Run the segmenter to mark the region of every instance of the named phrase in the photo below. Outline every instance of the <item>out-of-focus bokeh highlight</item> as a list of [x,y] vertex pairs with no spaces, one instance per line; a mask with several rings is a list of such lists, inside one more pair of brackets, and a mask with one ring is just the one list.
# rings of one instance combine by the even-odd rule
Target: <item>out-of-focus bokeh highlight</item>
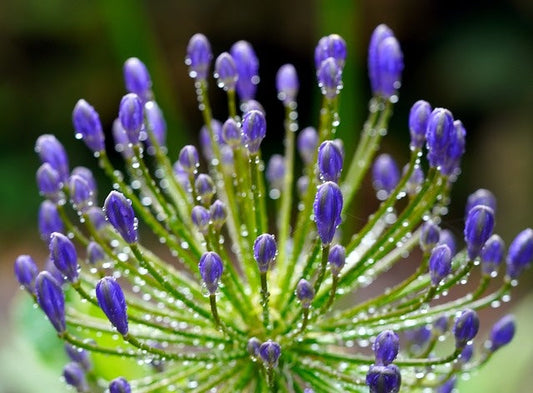
[[[370,91],[366,75],[366,46],[372,30],[378,23],[386,23],[395,31],[405,55],[405,71],[400,98],[383,148],[401,161],[408,158],[407,114],[411,105],[421,97],[435,106],[447,107],[462,120],[467,130],[467,153],[463,163],[463,173],[453,192],[454,201],[444,225],[461,237],[465,196],[479,187],[491,189],[498,198],[498,231],[508,244],[520,229],[533,224],[533,2],[527,0],[492,1],[350,0],[272,0],[267,2],[204,0],[189,1],[107,0],[83,1],[54,0],[0,1],[0,393],[15,393],[65,390],[58,377],[63,363],[57,344],[38,339],[46,324],[20,296],[11,268],[17,255],[30,252],[42,266],[47,248],[38,238],[36,215],[40,201],[33,176],[39,164],[33,149],[35,140],[41,133],[53,133],[64,143],[71,158],[71,166],[83,165],[96,169],[96,164],[83,144],[72,137],[71,112],[78,98],[86,98],[99,112],[108,136],[123,92],[122,63],[130,56],[140,57],[151,71],[156,95],[169,125],[168,147],[171,158],[175,158],[183,142],[196,142],[201,121],[192,84],[183,61],[188,38],[198,31],[209,37],[215,54],[228,50],[232,43],[243,38],[252,43],[260,60],[260,83],[257,97],[268,113],[269,129],[265,143],[266,155],[281,152],[283,110],[276,98],[274,79],[278,67],[290,61],[297,67],[302,88],[299,96],[300,126],[316,125],[318,95],[313,66],[314,45],[322,35],[335,32],[345,36],[350,52],[344,78],[345,86],[342,93],[340,137],[344,138],[348,155],[354,148],[364,119]],[[533,326],[530,310],[533,301],[524,282],[513,305],[519,317],[518,332],[514,342],[495,356],[495,362],[461,385],[461,392],[529,391],[532,381],[527,365],[533,360],[533,345],[527,334]],[[225,117],[224,96],[213,84],[211,94],[215,116]],[[371,190],[359,197],[361,221],[375,203]],[[109,189],[109,182],[96,170],[102,188]],[[521,280],[533,283],[533,271],[528,271]],[[491,322],[489,312],[481,316]]]

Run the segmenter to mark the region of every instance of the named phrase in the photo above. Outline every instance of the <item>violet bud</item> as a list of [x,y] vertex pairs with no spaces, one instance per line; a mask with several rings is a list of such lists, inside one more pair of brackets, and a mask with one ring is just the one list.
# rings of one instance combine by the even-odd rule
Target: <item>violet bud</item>
[[223,271],[223,263],[220,257],[217,253],[213,252],[206,252],[201,256],[199,263],[199,269],[201,277],[206,286],[207,289],[211,295],[215,294],[218,288],[219,281],[222,275]]
[[456,348],[462,348],[471,340],[475,337],[479,329],[479,319],[477,314],[474,310],[470,309],[465,309],[456,319],[453,329],[453,333],[455,337],[456,343]]
[[58,212],[56,204],[48,200],[44,200],[41,204],[39,209],[38,218],[38,225],[40,234],[42,240],[49,241],[50,235],[54,232],[64,232],[64,225],[62,220]]
[[310,307],[311,303],[314,299],[315,293],[313,286],[305,279],[300,279],[297,285],[296,290],[296,297],[300,300],[302,307],[306,309]]
[[443,244],[444,245],[439,245],[433,248],[429,260],[429,271],[432,283],[433,286],[437,286],[441,281],[444,278],[451,272],[451,268],[452,258],[451,252],[448,246]]
[[226,120],[222,127],[222,137],[223,141],[233,148],[237,147],[241,144],[242,132],[240,126],[233,118],[228,118],[230,119]]
[[257,358],[259,355],[259,349],[261,345],[262,344],[260,340],[255,337],[253,337],[248,340],[247,347],[248,352],[252,357]]
[[468,252],[468,257],[472,260],[479,256],[480,251],[484,244],[491,235],[494,227],[494,212],[490,207],[479,205],[470,210],[466,219],[464,231],[464,236]]
[[46,134],[41,136],[36,140],[35,150],[38,154],[42,163],[48,163],[52,168],[58,172],[60,181],[65,183],[69,175],[69,167],[67,154],[62,144],[57,139],[54,135]]
[[[144,112],[146,117],[146,121],[147,127],[149,132],[151,132],[155,140],[159,146],[165,146],[166,142],[166,138],[167,126],[161,110],[157,103],[154,101],[149,101],[144,104]],[[147,138],[146,142],[149,147],[153,145],[150,138]],[[153,149],[148,149],[148,153],[153,154]]]
[[99,265],[105,260],[106,256],[104,251],[102,247],[97,243],[93,241],[91,241],[87,246],[87,252],[86,250],[87,258],[87,263],[94,266],[98,266]]
[[409,118],[409,128],[411,137],[411,141],[410,145],[412,149],[421,149],[424,145],[426,141],[426,132],[429,118],[432,111],[431,105],[427,102],[423,100],[418,100],[411,108]]
[[379,45],[377,49],[377,66],[376,73],[378,80],[379,88],[377,92],[379,94],[386,98],[390,98],[396,94],[399,87],[400,89],[402,72],[404,67],[403,56],[399,43],[396,38],[393,36],[384,39]]
[[381,154],[375,159],[372,170],[373,185],[379,200],[385,200],[395,188],[399,181],[400,177],[398,166],[392,157],[387,154]]
[[248,150],[251,155],[254,155],[258,153],[262,141],[266,135],[266,121],[265,117],[261,112],[256,110],[251,110],[253,111],[246,112],[243,117],[242,127],[243,133],[243,141]]
[[185,145],[181,150],[179,154],[178,162],[180,163],[182,169],[183,169],[190,174],[194,174],[199,166],[200,166],[198,153],[196,147],[192,145]]
[[95,228],[97,230],[99,230],[103,228],[107,223],[105,215],[103,211],[100,207],[94,206],[88,209],[85,213],[89,220]]
[[250,43],[241,40],[232,45],[230,51],[236,66],[238,75],[237,86],[237,92],[242,102],[243,101],[247,101],[255,98],[256,89],[259,82],[259,77],[258,73],[259,63],[255,53]]
[[309,177],[307,176],[302,176],[298,178],[296,186],[298,195],[302,201],[304,198],[306,193],[309,186]]
[[469,214],[467,213],[474,207],[478,205],[482,205],[490,207],[496,213],[497,202],[496,204],[496,199],[493,193],[488,190],[484,189],[479,189],[473,193],[468,197],[465,209],[465,216]]
[[336,244],[330,248],[328,256],[328,260],[330,269],[332,276],[337,277],[344,266],[346,257],[345,253],[345,249],[342,245]]
[[176,161],[173,165],[173,172],[175,177],[178,182],[186,192],[190,192],[191,188],[191,186],[188,173],[183,168],[179,162],[180,161]]
[[38,270],[36,264],[31,256],[27,255],[21,255],[16,258],[14,265],[14,270],[16,278],[20,285],[31,294],[35,294],[35,280],[38,274]]
[[211,61],[213,56],[212,55],[210,44],[206,37],[202,34],[194,34],[189,41],[187,48],[187,55],[184,63],[189,67],[189,76],[197,80],[205,80],[208,74]]
[[201,233],[205,234],[209,231],[210,214],[209,210],[202,206],[197,205],[192,208],[191,214],[192,222],[198,229]]
[[490,343],[489,348],[491,351],[495,351],[500,348],[510,343],[513,338],[515,334],[516,327],[515,326],[515,320],[513,315],[507,315],[502,318],[496,322],[492,328],[490,336]]
[[237,83],[238,77],[236,65],[231,55],[227,52],[224,52],[218,56],[215,62],[215,69],[214,76],[217,80],[217,84],[219,88],[222,88],[227,91],[229,90],[234,91]]
[[195,189],[197,193],[199,199],[202,204],[206,205],[210,204],[211,201],[215,193],[215,186],[213,181],[209,175],[205,174],[199,174],[195,181]]
[[428,122],[426,137],[428,152],[428,159],[431,166],[436,167],[443,165],[445,161],[447,152],[446,150],[455,134],[454,120],[451,112],[443,108],[435,108],[431,113]]
[[128,321],[126,301],[121,287],[117,281],[112,277],[104,277],[97,282],[96,289],[96,295],[98,303],[100,307],[111,323],[117,330],[120,334],[125,335],[128,333]]
[[123,68],[123,73],[126,89],[129,92],[137,95],[145,102],[151,99],[151,95],[152,81],[147,68],[144,63],[134,56],[125,61]]
[[474,344],[470,343],[464,346],[458,359],[462,364],[466,364],[467,363],[472,359],[474,352]]
[[136,145],[139,141],[141,129],[143,125],[144,117],[143,105],[137,94],[129,93],[122,98],[119,109],[119,118],[122,126],[126,132],[129,142]]
[[424,252],[428,252],[432,250],[435,245],[439,242],[440,236],[440,230],[439,226],[430,219],[422,224],[421,228],[420,237],[420,247]]
[[66,329],[65,314],[65,299],[63,291],[60,284],[49,271],[42,271],[37,276],[35,280],[35,291],[37,299],[37,302],[52,324],[58,333],[60,334],[64,333]]
[[387,365],[372,365],[369,370],[366,376],[366,384],[369,388],[369,393],[397,393],[400,391],[401,381],[401,376],[399,368],[393,364]]
[[446,229],[440,231],[440,236],[438,245],[439,244],[444,244],[448,246],[451,252],[452,257],[456,255],[457,249],[455,237],[452,232]]
[[[405,188],[406,193],[411,197],[413,197],[419,193],[421,189],[422,185],[424,181],[424,174],[421,167],[417,164],[414,168],[412,173],[406,183]],[[407,173],[410,164],[406,164],[403,169],[403,174]]]
[[330,244],[333,239],[337,227],[341,222],[341,214],[343,206],[343,198],[341,190],[336,183],[330,182],[326,182],[318,187],[313,207],[314,211],[314,217],[319,235],[323,244]]
[[448,329],[449,327],[449,320],[447,316],[443,315],[433,322],[433,326],[434,330],[440,335],[444,334]]
[[209,209],[210,214],[212,223],[215,229],[218,230],[222,227],[226,220],[227,216],[227,210],[225,204],[219,200],[215,200]]
[[233,150],[230,146],[223,144],[225,145],[220,146],[220,150],[221,162],[223,169],[228,171],[229,173],[233,173],[234,155]]
[[266,118],[266,112],[262,104],[257,101],[253,99],[248,100],[248,101],[241,103],[240,107],[241,111],[243,114],[253,110],[257,110],[263,114]]
[[36,180],[37,184],[40,194],[53,200],[57,200],[60,199],[62,184],[59,173],[48,163],[43,163],[38,169],[36,173]]
[[78,363],[74,362],[70,362],[64,367],[63,372],[63,376],[67,384],[75,388],[79,392],[88,392],[88,387],[85,374],[85,370]]
[[390,330],[385,330],[380,333],[376,338],[373,344],[372,348],[375,355],[376,365],[386,366],[393,362],[396,358],[398,354],[400,346],[399,341],[399,337],[394,331]]
[[260,346],[259,351],[259,356],[263,362],[264,366],[268,368],[273,368],[277,366],[279,358],[281,354],[281,348],[279,344],[269,339]]
[[380,62],[379,55],[380,57],[379,48],[384,40],[389,37],[394,37],[392,30],[384,24],[379,24],[374,30],[371,36],[368,51],[368,67],[369,77],[371,84],[371,89],[375,95],[379,93],[381,88]]
[[460,164],[460,160],[465,151],[465,145],[466,131],[461,121],[455,119],[454,124],[454,130],[453,135],[447,148],[445,156],[440,169],[442,174],[449,176],[458,174]]
[[81,366],[85,371],[89,371],[92,367],[88,351],[84,349],[76,347],[66,342],[65,347],[65,351],[69,358],[74,362]]
[[79,273],[79,266],[75,246],[69,238],[63,234],[57,232],[53,232],[50,237],[49,249],[50,253],[50,257],[55,266],[69,282],[73,283],[77,282]]
[[[210,132],[207,126],[204,125],[200,131],[200,145],[202,149],[202,153],[207,161],[211,162],[214,157],[214,152],[212,147],[211,142]],[[211,122],[211,127],[214,135],[215,143],[223,144],[224,142],[222,138],[222,124],[218,120],[214,119]]]
[[[284,179],[286,170],[285,165],[285,160],[283,156],[278,154],[274,154],[270,159],[268,163],[266,173],[266,177],[269,183],[272,190],[278,190],[278,191],[283,189]],[[276,196],[276,200],[279,196],[279,192],[274,195],[271,191],[270,196]]]
[[131,389],[130,385],[126,379],[122,377],[118,377],[110,382],[109,387],[109,393],[131,393]]
[[322,62],[328,58],[333,58],[341,70],[344,66],[347,54],[346,43],[344,39],[340,36],[336,34],[331,34],[320,39],[315,49],[315,66],[318,71]]
[[299,134],[297,140],[297,147],[303,162],[307,165],[313,161],[314,155],[317,148],[319,139],[318,134],[315,128],[311,127],[305,127]]
[[497,273],[499,268],[503,261],[505,252],[505,246],[504,242],[500,236],[494,233],[485,243],[480,253],[481,265],[483,274],[493,277],[495,277]]
[[45,263],[44,270],[49,272],[56,281],[61,285],[63,285],[66,281],[65,277],[56,267],[53,262],[50,258],[47,258],[47,259]]
[[115,145],[115,150],[122,155],[125,160],[130,160],[134,155],[134,153],[126,131],[123,127],[118,117],[113,123],[112,132]]
[[515,279],[519,276],[523,269],[530,265],[533,260],[533,230],[529,228],[519,233],[512,242],[509,248],[506,261],[507,265],[507,274],[510,278]]
[[137,241],[137,220],[130,201],[121,193],[117,191],[111,191],[106,199],[104,203],[104,209],[107,219],[123,238],[127,242],[131,244]]
[[325,141],[318,147],[318,167],[321,179],[324,181],[338,182],[343,166],[343,156],[341,151],[335,142],[331,141]]
[[97,188],[97,184],[93,174],[91,170],[87,168],[82,166],[78,166],[73,169],[71,173],[71,177],[75,175],[82,177],[87,183],[91,193],[91,198],[93,202],[96,202]]
[[81,98],[75,105],[72,116],[72,120],[75,131],[75,137],[78,139],[82,139],[89,149],[96,153],[104,150],[105,148],[104,135],[101,122],[98,114],[92,106],[88,102]]
[[262,273],[266,273],[272,266],[273,262],[276,257],[277,253],[277,246],[276,241],[274,236],[270,234],[260,234],[256,239],[254,243],[253,249],[254,257],[258,265],[259,271]]
[[456,383],[456,377],[452,376],[443,384],[436,388],[436,393],[451,393],[454,391]]
[[92,205],[94,200],[93,196],[92,191],[88,183],[82,176],[77,175],[73,175],[69,178],[68,185],[69,189],[70,199],[75,209],[83,211]]
[[318,84],[321,90],[321,92],[326,98],[331,99],[335,98],[340,92],[343,86],[342,79],[342,69],[338,65],[334,59],[330,57],[325,60],[321,63],[320,67],[317,72]]
[[276,86],[278,93],[278,99],[282,101],[285,106],[288,106],[295,102],[299,87],[299,83],[298,78],[295,67],[291,64],[286,64],[281,66],[276,75]]
[[407,340],[410,347],[410,351],[415,353],[420,352],[424,348],[431,338],[432,334],[431,327],[428,325],[424,325],[405,331],[405,337]]

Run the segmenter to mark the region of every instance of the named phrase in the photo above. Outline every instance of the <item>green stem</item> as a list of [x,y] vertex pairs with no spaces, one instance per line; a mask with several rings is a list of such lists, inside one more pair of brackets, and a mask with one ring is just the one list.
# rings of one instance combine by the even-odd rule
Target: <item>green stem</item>
[[265,272],[260,272],[261,286],[261,302],[263,309],[263,324],[266,330],[270,332],[269,309],[269,299],[270,293],[268,292],[267,273]]

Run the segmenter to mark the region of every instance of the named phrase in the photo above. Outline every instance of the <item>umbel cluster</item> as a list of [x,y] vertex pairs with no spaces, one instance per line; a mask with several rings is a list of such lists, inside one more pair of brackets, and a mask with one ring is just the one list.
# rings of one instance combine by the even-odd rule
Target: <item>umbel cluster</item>
[[[39,210],[39,232],[51,251],[42,271],[28,254],[15,260],[15,275],[21,286],[31,295],[64,342],[69,361],[63,369],[64,381],[79,392],[358,392],[389,393],[421,391],[451,392],[458,377],[486,363],[498,349],[511,341],[515,331],[513,316],[505,316],[494,325],[488,338],[476,338],[480,323],[477,310],[506,302],[521,273],[533,260],[533,231],[528,228],[517,235],[506,250],[503,240],[494,232],[496,200],[488,190],[478,190],[468,198],[462,234],[440,228],[465,148],[465,127],[450,111],[421,100],[413,104],[408,120],[410,158],[401,171],[392,156],[378,153],[400,86],[404,59],[398,42],[389,28],[380,24],[371,35],[367,64],[373,95],[356,150],[345,156],[342,141],[334,137],[341,118],[337,111],[347,44],[338,34],[322,37],[315,49],[316,74],[322,98],[317,127],[299,128],[296,97],[300,83],[293,65],[281,66],[276,79],[277,95],[285,109],[284,154],[272,156],[265,167],[260,147],[267,134],[266,116],[261,104],[254,100],[259,79],[259,62],[250,43],[240,40],[213,63],[216,85],[227,93],[227,118],[221,123],[212,117],[208,91],[213,56],[207,38],[199,33],[190,38],[186,59],[205,125],[200,132],[200,151],[190,144],[181,148],[177,162],[170,162],[165,141],[166,127],[146,66],[137,58],[129,58],[124,65],[125,94],[112,130],[113,144],[125,163],[118,169],[108,157],[102,125],[95,108],[81,98],[74,107],[72,118],[76,137],[86,144],[115,189],[100,199],[92,172],[83,166],[71,169],[66,151],[53,134],[41,135],[35,145],[42,164],[37,171],[37,186],[44,199]],[[353,234],[349,208],[369,171],[380,206]],[[407,258],[417,259],[416,271],[367,299],[360,297],[360,288],[380,285],[378,277]],[[117,375],[116,364],[121,364],[122,375]],[[158,244],[155,252],[145,244]]]

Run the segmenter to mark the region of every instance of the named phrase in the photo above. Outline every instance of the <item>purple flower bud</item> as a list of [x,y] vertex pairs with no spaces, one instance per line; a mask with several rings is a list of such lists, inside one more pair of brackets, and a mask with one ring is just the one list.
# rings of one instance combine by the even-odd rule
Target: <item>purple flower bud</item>
[[109,387],[109,393],[131,393],[131,389],[130,385],[126,379],[122,377],[119,377],[110,382]]
[[242,101],[246,101],[254,98],[255,96],[257,85],[259,82],[259,78],[258,73],[259,63],[255,53],[250,43],[241,40],[237,42],[231,47],[230,52],[235,62],[237,69],[238,76],[237,85],[237,92],[241,100]]
[[443,315],[433,322],[433,327],[438,334],[443,334],[448,330],[449,326],[449,320],[447,316]]
[[36,173],[36,180],[37,184],[40,194],[51,199],[56,200],[60,199],[60,196],[62,185],[59,173],[48,163],[43,163],[39,168]]
[[426,139],[426,132],[429,118],[431,114],[432,110],[431,105],[427,102],[423,100],[418,100],[412,107],[410,111],[409,120],[409,126],[411,138],[410,146],[414,149],[419,149],[423,147],[425,143]]
[[336,34],[332,34],[324,37],[322,37],[319,41],[315,49],[315,65],[317,70],[319,69],[323,61],[324,61],[328,58],[333,58],[341,70],[344,66],[347,54],[346,43],[344,39],[340,36]]
[[117,281],[112,277],[104,277],[97,282],[96,289],[96,295],[98,303],[100,307],[111,323],[117,330],[120,334],[125,335],[128,333],[128,321],[126,301],[122,289]]
[[296,70],[292,64],[286,64],[281,66],[276,75],[276,86],[278,93],[278,99],[283,102],[283,104],[287,106],[296,101],[296,96],[298,92],[299,86],[298,76],[297,75]]
[[260,346],[259,351],[259,355],[264,364],[268,368],[273,368],[277,366],[279,358],[281,354],[281,348],[279,344],[269,339]]
[[[411,175],[407,181],[405,187],[405,192],[411,197],[412,197],[418,194],[424,181],[424,174],[420,166],[416,164]],[[405,175],[409,169],[409,164],[406,164],[402,170],[402,174]]]
[[378,334],[373,344],[373,349],[375,356],[376,361],[376,365],[385,366],[393,362],[397,356],[400,348],[398,335],[394,331],[390,330],[386,330]]
[[76,347],[68,343],[65,346],[65,351],[70,359],[74,362],[81,366],[85,371],[89,371],[92,367],[88,351],[84,349]]
[[227,145],[223,145],[220,147],[221,163],[223,167],[223,168],[233,173],[233,169],[234,159],[233,149],[229,146]]
[[441,173],[447,176],[453,175],[458,173],[459,168],[460,164],[460,160],[465,151],[465,143],[466,131],[461,121],[455,119],[454,124],[454,130],[453,135],[447,148],[446,154],[441,167]]
[[418,327],[405,331],[405,337],[407,340],[410,347],[410,351],[415,353],[421,351],[426,345],[431,338],[432,334],[431,326],[426,325]]
[[305,279],[300,279],[297,285],[296,290],[296,297],[300,300],[302,307],[306,309],[310,307],[311,303],[314,299],[315,293],[313,286]]
[[306,193],[309,186],[309,177],[307,176],[302,176],[298,178],[297,183],[297,188],[298,196],[302,199],[304,198]]
[[179,183],[186,192],[189,192],[191,187],[188,173],[184,170],[178,160],[173,165],[173,172],[175,177]]
[[127,59],[123,67],[123,73],[126,89],[129,92],[137,95],[145,102],[151,99],[151,93],[152,83],[150,75],[144,63],[135,57]]
[[306,165],[310,164],[313,160],[314,155],[317,148],[319,139],[318,134],[315,128],[311,127],[307,127],[302,130],[298,136],[297,143],[298,150],[303,161]]
[[129,140],[128,135],[122,125],[119,119],[115,119],[113,123],[112,132],[115,145],[115,150],[122,155],[123,159],[130,160],[134,155],[134,153]]
[[508,253],[506,261],[507,265],[507,274],[510,278],[517,279],[523,269],[530,265],[533,260],[533,229],[528,228],[518,234],[509,247]]
[[69,175],[69,171],[68,158],[65,150],[62,144],[57,140],[55,136],[48,134],[46,134],[39,137],[36,142],[35,150],[38,154],[42,163],[46,163],[50,164],[52,168],[58,172],[60,181],[65,183]]
[[80,99],[75,106],[72,115],[72,120],[75,131],[75,137],[78,139],[82,139],[89,149],[90,149],[94,152],[102,152],[105,148],[104,135],[101,122],[98,114],[92,106],[88,102],[83,99]]
[[101,208],[94,206],[88,209],[85,213],[89,220],[95,228],[97,230],[99,230],[103,228],[107,223],[105,215]]
[[266,172],[266,176],[272,190],[282,190],[283,188],[284,179],[286,170],[285,165],[285,160],[283,156],[278,154],[274,154],[269,160]]
[[274,236],[270,234],[261,234],[255,240],[253,249],[254,257],[258,265],[260,273],[266,273],[270,269],[275,258],[277,254],[277,246],[276,241]]
[[55,280],[61,285],[63,285],[66,281],[65,277],[55,266],[53,262],[50,258],[47,258],[46,263],[45,261],[45,266],[44,270],[50,273]]
[[453,329],[453,333],[455,337],[456,343],[456,348],[462,348],[471,340],[475,337],[479,329],[479,319],[477,313],[473,310],[469,309],[465,309],[456,319]]
[[209,210],[212,222],[215,229],[219,230],[223,225],[226,220],[227,216],[227,210],[225,204],[219,200],[215,200],[211,206]]
[[318,167],[322,181],[329,181],[338,182],[343,166],[343,156],[341,151],[334,141],[325,141],[319,146],[318,153]]
[[243,134],[243,141],[249,152],[249,153],[253,155],[258,153],[262,141],[266,135],[266,121],[265,117],[261,112],[256,110],[252,110],[244,114],[242,126]]
[[52,324],[58,333],[62,333],[66,331],[65,312],[65,300],[63,291],[59,283],[54,278],[50,272],[42,271],[37,276],[35,280],[35,293],[36,291],[37,302]]
[[515,326],[515,320],[513,315],[506,315],[495,323],[491,331],[490,338],[490,350],[495,351],[500,348],[510,343],[513,338],[515,334],[516,327]]
[[251,99],[247,101],[242,103],[241,103],[240,107],[241,111],[243,114],[253,110],[257,110],[260,111],[266,118],[266,112],[262,104],[255,100]]
[[199,166],[199,158],[197,150],[193,145],[186,145],[180,151],[178,160],[182,168],[190,174],[194,174]]
[[452,376],[443,384],[437,388],[436,393],[451,393],[454,391],[456,382],[456,377],[454,376]]
[[222,275],[223,271],[223,263],[220,257],[217,253],[213,252],[206,252],[201,256],[199,263],[199,269],[201,277],[206,286],[206,287],[210,294],[214,294],[217,290],[219,281]]
[[255,337],[253,337],[248,340],[247,347],[248,352],[252,357],[257,358],[259,355],[259,349],[261,345],[262,344],[260,340]]
[[335,98],[339,93],[343,86],[342,79],[342,70],[336,62],[335,59],[330,57],[323,61],[320,66],[317,73],[318,84],[320,88],[323,95],[329,99]]
[[235,90],[238,78],[237,70],[236,65],[231,55],[227,52],[224,52],[218,56],[215,63],[215,69],[214,76],[217,80],[218,87],[223,89],[227,91],[230,90]]
[[91,241],[87,246],[87,261],[90,265],[97,266],[101,264],[105,259],[105,253],[102,247],[97,243],[93,241]]
[[444,229],[446,230],[441,230],[440,234],[439,243],[437,244],[444,244],[448,246],[451,252],[452,257],[456,255],[457,250],[455,238],[451,231]]
[[336,245],[332,246],[329,252],[328,259],[329,264],[331,273],[334,277],[338,276],[343,267],[344,267],[346,258],[345,253],[345,248],[337,243]]
[[74,362],[70,362],[64,367],[63,372],[63,376],[67,384],[75,388],[79,392],[88,392],[88,387],[85,374],[85,370],[78,363]]
[[389,98],[395,95],[401,84],[401,77],[404,66],[403,59],[403,55],[399,43],[395,37],[391,36],[384,39],[379,45],[377,49],[377,65],[376,72],[379,87],[377,91],[374,91],[374,94],[378,93],[386,98]]
[[399,368],[395,364],[390,364],[385,366],[381,365],[372,365],[369,370],[366,376],[366,383],[369,388],[370,393],[397,393],[400,391],[401,381],[401,376]]
[[500,265],[501,265],[504,258],[505,248],[504,242],[500,236],[494,233],[485,243],[482,249],[480,254],[481,264],[483,274],[494,277],[496,275]]
[[198,229],[201,233],[206,234],[209,228],[210,214],[209,210],[202,206],[194,206],[191,212],[191,216],[193,223]]
[[451,270],[451,266],[452,258],[451,252],[447,245],[437,245],[432,251],[429,260],[429,270],[431,278],[432,284],[435,286],[439,285],[440,281],[444,278],[449,274]]
[[336,183],[330,182],[326,182],[319,186],[316,195],[313,206],[315,219],[317,230],[323,244],[330,244],[333,239],[337,227],[341,222],[341,214],[343,206],[343,198],[341,190]]
[[400,178],[399,170],[397,164],[391,156],[387,154],[380,154],[375,160],[372,170],[373,186],[376,191],[378,199],[385,200],[394,189],[398,183]]
[[368,66],[369,78],[371,83],[371,87],[374,94],[378,93],[380,89],[379,54],[378,48],[382,44],[383,40],[389,37],[394,37],[392,30],[384,24],[379,24],[374,30],[371,37],[369,45],[368,54]]
[[199,174],[195,181],[195,187],[198,197],[202,204],[207,205],[210,203],[215,193],[215,186],[213,181],[209,175],[205,174]]
[[465,209],[465,216],[469,214],[467,213],[474,207],[478,205],[482,205],[490,207],[496,213],[496,199],[494,195],[489,190],[483,189],[479,189],[473,193],[468,197]]
[[32,257],[28,255],[19,255],[15,261],[14,266],[14,270],[16,278],[20,285],[30,293],[33,294],[35,293],[35,280],[38,274],[38,270],[36,265]]
[[225,143],[226,143],[233,148],[237,147],[241,144],[241,140],[242,132],[238,123],[234,119],[230,118],[222,125],[222,137]]
[[[207,161],[211,162],[214,157],[214,153],[211,144],[210,133],[207,127],[204,125],[200,131],[200,145],[202,149],[202,153]],[[221,144],[224,142],[222,138],[222,124],[218,120],[212,119],[211,125],[214,135],[215,142]]]
[[470,210],[466,219],[464,231],[464,236],[468,252],[468,257],[471,259],[478,257],[482,247],[487,240],[491,236],[494,226],[494,212],[490,207],[479,205]]
[[471,343],[465,345],[461,352],[460,356],[458,360],[463,364],[465,364],[469,362],[473,356],[474,352],[474,345]]
[[421,228],[420,239],[420,247],[424,252],[428,252],[432,250],[435,245],[439,242],[440,236],[440,230],[439,226],[430,219],[422,224]]
[[87,181],[82,177],[78,175],[72,175],[69,179],[68,183],[69,189],[70,199],[75,209],[82,211],[86,210],[89,207],[93,204],[93,199],[92,191]]
[[41,204],[39,209],[38,218],[38,225],[40,234],[42,239],[48,242],[48,241],[52,232],[64,232],[64,225],[58,212],[57,207],[54,203],[49,200],[44,200]]
[[87,168],[82,166],[77,166],[79,167],[76,167],[72,170],[71,177],[75,175],[82,177],[87,183],[91,193],[91,198],[94,203],[96,202],[97,188],[97,184],[93,174],[91,170]]
[[111,191],[106,199],[104,203],[104,209],[107,219],[116,230],[118,231],[125,241],[131,244],[137,241],[137,220],[130,201],[121,193],[117,191]]
[[143,105],[137,94],[129,93],[122,98],[119,109],[119,118],[122,126],[126,132],[130,143],[135,144],[139,142],[141,127],[142,129],[144,118]]
[[[144,110],[146,118],[147,126],[148,130],[151,131],[156,141],[159,146],[165,146],[166,142],[166,134],[167,128],[165,120],[162,112],[160,108],[155,101],[149,101],[144,104]],[[151,141],[149,137],[146,141],[147,145],[151,147]],[[148,153],[152,154],[151,149],[148,149]]]
[[53,232],[50,237],[49,249],[50,253],[50,257],[56,268],[66,277],[69,282],[73,283],[77,282],[79,273],[79,267],[77,257],[77,253],[74,245],[67,236],[57,232]]
[[210,44],[206,37],[202,34],[195,34],[190,38],[187,48],[187,55],[184,63],[189,67],[189,76],[197,80],[205,80],[207,76],[212,58],[212,54]]
[[426,137],[428,152],[428,159],[431,166],[436,167],[443,165],[445,161],[448,147],[455,134],[454,120],[451,112],[443,108],[435,108],[431,113],[428,122]]

